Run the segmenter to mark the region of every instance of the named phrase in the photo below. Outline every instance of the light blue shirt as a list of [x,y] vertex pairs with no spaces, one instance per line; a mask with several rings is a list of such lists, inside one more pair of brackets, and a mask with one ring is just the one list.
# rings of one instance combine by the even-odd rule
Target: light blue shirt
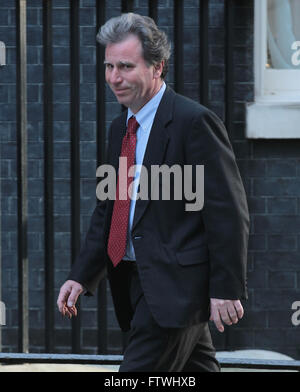
[[[156,112],[166,88],[166,84],[164,82],[158,93],[145,105],[134,115],[131,110],[128,108],[127,122],[130,117],[134,116],[139,124],[139,127],[137,131],[137,137],[135,157],[135,165],[142,165],[144,156],[153,122],[156,114]],[[125,256],[122,258],[125,260],[134,260],[136,259],[131,237],[131,230],[133,222],[135,209],[136,199],[139,181],[140,174],[140,170],[136,170],[134,180],[130,206],[128,226],[127,236],[127,240]]]

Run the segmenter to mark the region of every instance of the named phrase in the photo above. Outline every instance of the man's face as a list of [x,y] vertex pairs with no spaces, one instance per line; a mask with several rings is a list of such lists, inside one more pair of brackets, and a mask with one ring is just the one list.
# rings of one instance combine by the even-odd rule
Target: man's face
[[107,45],[105,52],[106,75],[106,80],[116,97],[119,103],[129,108],[135,113],[153,97],[159,89],[161,82],[160,76],[162,69],[162,63],[159,67],[149,66],[144,60],[143,55],[142,44],[136,35],[131,35],[121,42]]

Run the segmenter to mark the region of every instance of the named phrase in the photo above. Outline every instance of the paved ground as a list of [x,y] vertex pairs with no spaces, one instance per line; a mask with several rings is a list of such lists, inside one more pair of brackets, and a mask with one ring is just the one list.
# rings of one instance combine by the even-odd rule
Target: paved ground
[[0,365],[0,372],[67,372],[65,373],[74,372],[117,372],[119,367],[120,366],[85,365],[72,365],[58,364],[60,365],[54,364],[24,364],[20,365]]
[[[95,365],[89,365],[49,364],[24,364],[20,365],[0,365],[0,372],[67,372],[65,373],[74,372],[117,372],[119,367],[120,366],[109,365],[111,366]],[[288,360],[293,359],[282,354],[269,351],[261,350],[240,350],[242,351],[228,352],[218,352],[216,357],[223,358],[240,358],[263,359],[284,360]],[[224,368],[222,372],[259,372],[262,370],[248,369],[238,369]],[[272,370],[265,370],[268,372],[272,372]]]
[[[23,365],[4,365],[0,366],[0,373],[3,372],[62,372],[66,373],[75,372],[118,372],[118,366],[106,366],[84,365],[67,365],[45,364],[25,364]],[[253,369],[242,369],[236,368],[232,369],[230,368],[222,369],[222,372],[262,372],[264,371]],[[267,370],[263,372],[279,372],[274,370]],[[284,372],[289,372],[288,370]]]

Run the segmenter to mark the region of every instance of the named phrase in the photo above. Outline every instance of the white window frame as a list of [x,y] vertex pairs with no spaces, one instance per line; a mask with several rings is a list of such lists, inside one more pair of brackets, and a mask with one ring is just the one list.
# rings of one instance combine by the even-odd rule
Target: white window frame
[[269,69],[265,67],[267,60],[267,0],[255,0],[254,52],[255,101],[246,105],[246,137],[256,139],[260,138],[271,139],[277,139],[300,138],[300,70],[292,69]]

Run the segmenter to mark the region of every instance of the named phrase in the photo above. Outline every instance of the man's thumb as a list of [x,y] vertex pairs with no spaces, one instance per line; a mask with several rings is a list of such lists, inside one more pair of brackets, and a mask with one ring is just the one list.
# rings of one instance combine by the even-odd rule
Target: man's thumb
[[70,307],[74,306],[76,304],[78,297],[80,293],[80,291],[73,288],[70,295],[68,299],[67,306]]

